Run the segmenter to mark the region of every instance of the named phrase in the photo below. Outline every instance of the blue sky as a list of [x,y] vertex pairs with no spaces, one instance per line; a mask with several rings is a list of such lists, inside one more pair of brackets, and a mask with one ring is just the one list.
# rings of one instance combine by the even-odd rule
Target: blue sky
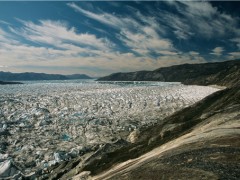
[[0,71],[23,72],[40,72],[65,74],[84,73],[93,76],[101,76],[116,72],[125,72],[141,70],[153,70],[160,67],[186,63],[200,63],[218,61],[222,61],[240,58],[240,14],[236,8],[240,6],[240,2],[191,2],[187,1],[181,2],[174,1],[136,2],[61,2],[29,2],[0,2]]

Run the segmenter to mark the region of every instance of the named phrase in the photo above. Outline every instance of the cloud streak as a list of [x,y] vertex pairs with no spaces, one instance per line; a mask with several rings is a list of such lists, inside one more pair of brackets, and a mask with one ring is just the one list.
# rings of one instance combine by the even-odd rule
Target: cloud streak
[[214,48],[210,54],[218,56],[221,56],[223,51],[224,51],[224,48],[222,47],[217,47],[215,48]]
[[109,40],[105,38],[97,38],[95,35],[86,33],[82,33],[80,34],[76,33],[76,29],[73,27],[68,27],[66,23],[61,21],[44,20],[40,20],[38,25],[32,22],[20,20],[23,23],[24,27],[23,27],[19,30],[11,29],[11,31],[31,41],[41,43],[48,44],[59,47],[60,48],[66,48],[65,44],[68,42],[77,44],[80,47],[88,47],[89,49],[93,49],[108,50],[112,44],[111,44]]
[[8,25],[12,25],[11,24],[5,21],[1,20],[0,19],[0,24]]
[[231,59],[229,60],[234,59],[239,59],[240,57],[240,52],[238,51],[236,52],[229,52],[228,55],[228,59]]
[[176,1],[166,1],[167,4],[177,9],[178,13],[182,14],[181,15],[181,19],[180,17],[170,13],[165,14],[160,12],[162,18],[163,17],[166,22],[169,22],[169,26],[174,29],[175,29],[174,33],[176,34],[179,39],[188,39],[194,36],[200,36],[206,38],[212,39],[218,37],[218,38],[228,36],[226,35],[232,34],[236,36],[239,36],[238,22],[235,18],[228,14],[221,12],[215,7],[212,6],[210,2],[206,2]]
[[151,53],[158,54],[165,54],[170,55],[177,54],[170,39],[164,38],[159,35],[158,31],[164,32],[164,30],[159,27],[155,18],[142,15],[139,11],[136,14],[135,19],[128,17],[119,16],[108,13],[103,13],[91,12],[83,9],[74,3],[68,3],[67,5],[72,8],[78,12],[83,14],[88,17],[106,25],[118,30],[120,32],[115,36],[122,41],[124,45],[125,45],[138,55],[143,56],[151,57]]
[[118,20],[120,19],[110,14],[106,13],[97,14],[83,9],[74,3],[67,3],[68,6],[72,8],[76,11],[81,13],[90,18],[100,22],[102,23],[110,26],[117,29],[122,26],[125,25],[124,22],[126,20]]

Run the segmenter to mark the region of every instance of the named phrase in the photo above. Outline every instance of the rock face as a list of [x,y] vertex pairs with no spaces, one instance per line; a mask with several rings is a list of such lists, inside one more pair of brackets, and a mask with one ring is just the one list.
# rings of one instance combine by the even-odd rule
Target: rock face
[[197,64],[187,64],[179,65],[168,67],[160,68],[153,71],[142,71],[126,73],[117,73],[104,77],[98,79],[98,81],[154,81],[177,82],[181,82],[184,84],[188,84],[207,85],[216,84],[224,86],[240,85],[240,60],[232,60],[234,61],[217,62],[213,63]]
[[0,81],[24,81],[41,80],[61,80],[78,79],[92,79],[92,78],[84,74],[80,74],[66,75],[53,74],[37,73],[32,73],[28,72],[24,73],[16,73],[4,72],[0,71]]

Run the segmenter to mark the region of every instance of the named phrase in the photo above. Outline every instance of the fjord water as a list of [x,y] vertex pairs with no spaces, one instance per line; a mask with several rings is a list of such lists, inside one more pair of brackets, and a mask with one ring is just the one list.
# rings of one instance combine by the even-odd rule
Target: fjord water
[[185,86],[180,83],[150,82],[100,82],[92,80],[69,80],[65,81],[25,81],[21,84],[0,86],[0,131],[2,135],[0,137],[1,142],[0,151],[1,155],[6,155],[6,159],[10,157],[23,168],[24,172],[30,172],[50,166],[60,161],[70,159],[93,149],[97,146],[102,144],[115,142],[120,139],[134,143],[134,139],[128,137],[129,135],[142,127],[152,125],[179,110],[189,106],[218,90],[212,87],[200,86]]

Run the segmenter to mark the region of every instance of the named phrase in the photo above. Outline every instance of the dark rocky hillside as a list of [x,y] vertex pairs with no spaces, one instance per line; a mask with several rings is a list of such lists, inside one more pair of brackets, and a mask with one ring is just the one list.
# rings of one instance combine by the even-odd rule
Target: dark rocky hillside
[[18,73],[4,72],[0,72],[0,81],[23,81],[40,80],[61,80],[78,79],[92,79],[92,78],[84,74],[65,75],[54,74],[36,73],[29,72],[23,73]]
[[117,73],[104,77],[98,79],[98,81],[154,81],[177,82],[181,82],[184,84],[190,84],[205,85],[216,84],[226,86],[230,86],[240,84],[240,60],[232,60],[234,61],[216,62],[212,63],[196,64],[186,64],[160,68],[153,71],[142,71],[126,73]]

